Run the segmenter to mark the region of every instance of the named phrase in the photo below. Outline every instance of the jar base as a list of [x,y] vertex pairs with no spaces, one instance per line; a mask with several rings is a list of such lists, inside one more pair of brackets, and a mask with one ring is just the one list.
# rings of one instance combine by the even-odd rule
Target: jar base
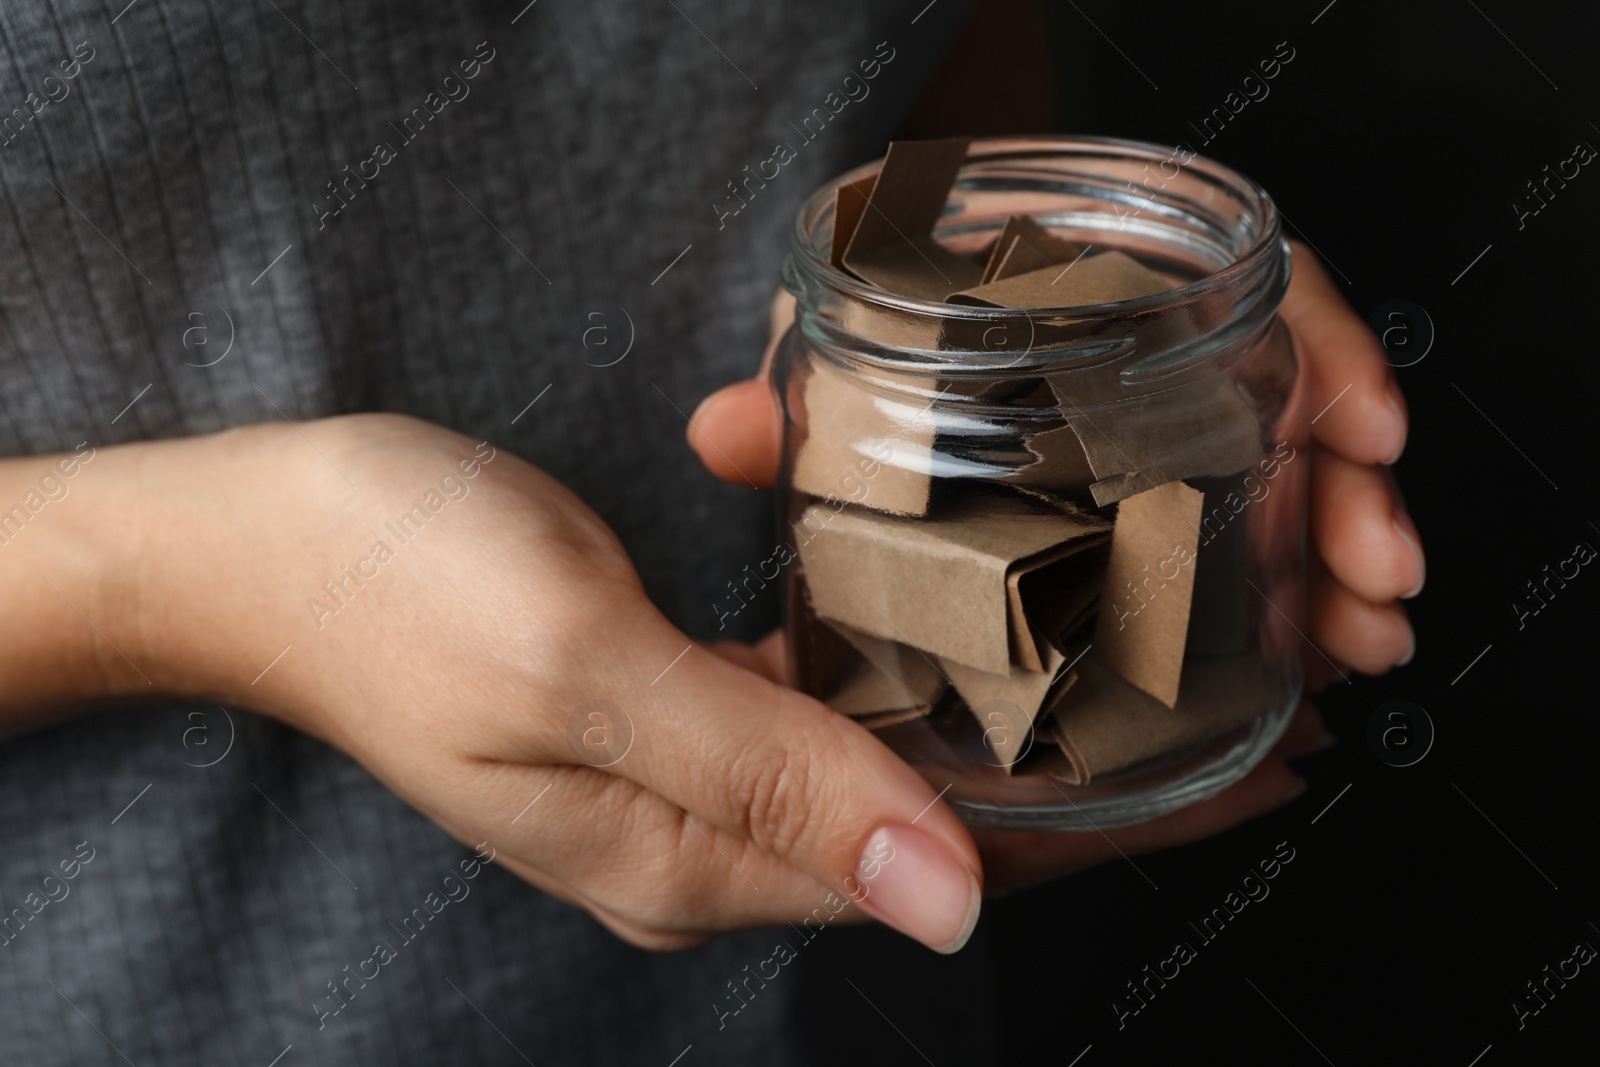
[[[945,797],[968,828],[1050,832],[1095,832],[1144,822],[1214,796],[1244,777],[1268,754],[1286,730],[1301,699],[1301,688],[1297,683],[1287,701],[1259,717],[1220,753],[1206,746],[1185,762],[1201,762],[1201,766],[1143,792],[1126,793],[1126,786],[1110,795],[1095,797],[1092,789],[1060,786],[1066,805],[1027,806],[1011,804],[1001,806],[964,799],[952,794]],[[1080,800],[1069,797],[1068,790],[1081,795]]]

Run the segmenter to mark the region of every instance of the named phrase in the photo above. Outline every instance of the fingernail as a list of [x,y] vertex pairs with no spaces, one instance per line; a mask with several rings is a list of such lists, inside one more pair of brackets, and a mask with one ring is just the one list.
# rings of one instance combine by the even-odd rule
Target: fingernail
[[1397,384],[1391,380],[1386,388],[1386,398],[1393,413],[1393,434],[1395,442],[1391,456],[1383,462],[1387,465],[1392,465],[1397,462],[1404,450],[1408,435],[1407,420],[1402,407]]
[[1408,626],[1408,631],[1410,639],[1410,645],[1405,655],[1396,662],[1396,667],[1403,667],[1409,664],[1413,660],[1416,653],[1417,644],[1414,630]]
[[1401,599],[1412,599],[1422,591],[1426,577],[1426,567],[1425,558],[1418,542],[1415,526],[1404,513],[1398,513],[1393,520],[1393,526],[1397,534],[1410,549],[1415,559],[1418,573],[1417,581],[1411,589],[1401,595]]
[[909,825],[887,825],[876,830],[867,840],[854,871],[866,894],[861,905],[881,921],[940,953],[953,954],[965,945],[976,926],[981,906],[981,889],[973,871],[940,840]]

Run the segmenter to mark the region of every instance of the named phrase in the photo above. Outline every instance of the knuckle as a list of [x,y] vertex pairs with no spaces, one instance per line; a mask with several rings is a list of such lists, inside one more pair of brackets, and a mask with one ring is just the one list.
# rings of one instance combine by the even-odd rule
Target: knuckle
[[805,829],[808,820],[810,795],[814,781],[812,758],[805,750],[775,745],[757,745],[748,750],[735,769],[733,785],[737,810],[743,813],[745,836],[760,849],[784,857],[794,849]]

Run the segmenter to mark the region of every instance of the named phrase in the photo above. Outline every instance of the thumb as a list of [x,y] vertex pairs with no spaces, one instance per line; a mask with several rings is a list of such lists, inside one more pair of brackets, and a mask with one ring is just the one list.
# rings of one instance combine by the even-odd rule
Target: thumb
[[769,384],[770,372],[779,342],[795,321],[795,299],[781,288],[775,295],[771,306],[769,338],[756,378],[728,386],[706,398],[691,418],[688,436],[690,446],[714,475],[730,482],[764,488],[775,483],[781,454],[782,413]]
[[730,385],[708,396],[692,414],[687,434],[688,442],[710,472],[728,482],[759,488],[769,488],[776,480],[781,450],[782,421],[776,398],[766,378],[756,378]]
[[840,889],[868,913],[938,951],[953,952],[965,943],[975,925],[981,901],[981,863],[973,839],[933,787],[864,728],[803,694],[785,688],[692,644],[660,616],[634,644],[642,657],[682,660],[650,686],[630,757],[609,770],[658,791],[686,812],[740,838],[822,884]]

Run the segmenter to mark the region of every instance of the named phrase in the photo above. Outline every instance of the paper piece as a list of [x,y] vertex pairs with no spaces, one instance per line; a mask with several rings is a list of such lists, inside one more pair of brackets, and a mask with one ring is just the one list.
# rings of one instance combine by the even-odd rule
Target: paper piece
[[842,257],[844,267],[860,279],[899,294],[940,301],[950,292],[978,285],[984,270],[979,264],[944,247],[932,236],[968,147],[968,139],[891,142],[869,198]]
[[928,714],[933,705],[913,698],[899,680],[870,664],[863,664],[824,702],[833,710],[852,718],[863,719],[894,712],[909,712],[918,715]]
[[1053,265],[965,290],[952,292],[948,299],[950,303],[1018,309],[1049,308],[1068,308],[1126,300],[1161,292],[1171,288],[1167,281],[1126,254],[1114,250],[1083,257],[1068,266]]
[[1229,373],[1220,371],[1157,393],[1124,402],[1118,408],[1092,417],[1078,408],[1068,392],[1067,380],[1059,375],[1050,379],[1064,413],[1077,435],[1097,480],[1089,489],[1097,506],[1107,506],[1132,495],[1178,479],[1231,475],[1255,466],[1263,455],[1260,422],[1253,408]]
[[[1062,413],[1078,438],[1095,479],[1090,491],[1097,506],[1107,506],[1136,493],[1182,478],[1229,475],[1255,465],[1263,453],[1260,424],[1254,409],[1228,373],[1218,372],[1124,403],[1095,417],[1080,409],[1070,394],[1071,375],[1050,376]],[[1071,307],[1129,299],[1170,289],[1166,280],[1122,252],[1109,251],[1081,259],[1066,270],[1047,268],[984,285],[949,298],[953,303],[1012,308]],[[1175,322],[1173,328],[1186,337],[1193,327]]]
[[1081,785],[1165,753],[1218,737],[1270,710],[1271,689],[1258,655],[1190,660],[1183,673],[1182,694],[1175,707],[1167,707],[1089,658],[1077,666],[1078,681],[1039,727],[1040,739],[1052,738],[1066,758],[1067,766],[1053,765],[1046,751],[1037,762],[1031,757],[1019,770],[1041,770],[1070,784]]
[[1119,504],[1094,641],[1096,658],[1116,673],[1171,708],[1177,700],[1193,591],[1199,524],[1204,495],[1180,482],[1172,482],[1127,498]]
[[874,174],[840,185],[836,192],[834,226],[831,244],[830,262],[837,269],[844,269],[844,254],[866,208],[878,176]]
[[829,623],[874,669],[893,679],[906,695],[904,706],[924,705],[931,706],[937,703],[948,685],[946,677],[928,654],[895,641],[887,640],[854,629],[842,623]]
[[1264,603],[1248,582],[1252,537],[1250,529],[1258,515],[1253,512],[1266,497],[1257,495],[1272,488],[1254,470],[1225,479],[1208,479],[1200,486],[1205,494],[1196,565],[1196,574],[1187,641],[1188,655],[1221,655],[1245,653],[1256,641],[1254,611]]
[[1010,615],[1007,576],[1014,566],[1031,569],[1071,551],[1074,539],[1103,534],[1109,524],[1091,515],[1034,507],[1012,494],[973,492],[948,515],[922,520],[896,518],[849,507],[836,513],[824,505],[813,505],[802,514],[802,523],[816,532],[798,547],[817,614],[874,636],[893,640],[992,674],[1008,674],[1011,667]]
[[[791,487],[813,496],[846,500],[899,515],[922,515],[928,510],[930,487],[930,473],[937,421],[925,404],[915,403],[916,397],[896,398],[879,394],[870,384],[819,355],[811,361],[811,372],[803,385],[802,403],[806,422],[806,436],[799,446],[791,475]],[[873,375],[884,379],[890,373],[874,369]]]
[[856,720],[859,724],[870,730],[879,730],[909,722],[925,716],[929,710],[925,708],[886,712],[875,715],[862,717]]
[[802,690],[820,695],[834,711],[863,721],[885,715],[905,713],[913,717],[929,713],[948,686],[932,662],[915,650],[819,620],[807,605],[801,607],[797,624]]
[[793,641],[793,654],[790,664],[790,682],[795,688],[822,698],[835,693],[850,676],[860,668],[863,658],[835,629],[818,618],[807,602],[803,584],[791,585],[790,608],[790,630]]
[[1027,215],[1011,215],[992,249],[980,285],[1041,269],[1052,264],[1063,266],[1080,257],[1082,250],[1070,241],[1056,237]]
[[1065,652],[1064,640],[1084,624],[1098,601],[1107,564],[1107,540],[1104,535],[1090,535],[1073,542],[1058,554],[1052,553],[1047,564],[1027,569],[1017,568],[1008,575],[1007,584],[1013,643],[1013,663],[1029,670],[1044,670],[1052,652]]
[[1089,498],[1089,486],[1096,480],[1077,431],[1070,424],[1029,436],[1024,443],[1027,450],[1039,458],[1003,480],[1020,487],[1043,490],[1063,498]]
[[941,667],[984,730],[984,741],[995,754],[998,764],[1008,770],[1027,749],[1029,735],[1042,710],[1050,708],[1073,683],[1076,676],[1062,670],[1066,660],[1052,648],[1044,671],[1013,669],[1006,674],[992,674],[976,670],[951,660],[941,660]]

